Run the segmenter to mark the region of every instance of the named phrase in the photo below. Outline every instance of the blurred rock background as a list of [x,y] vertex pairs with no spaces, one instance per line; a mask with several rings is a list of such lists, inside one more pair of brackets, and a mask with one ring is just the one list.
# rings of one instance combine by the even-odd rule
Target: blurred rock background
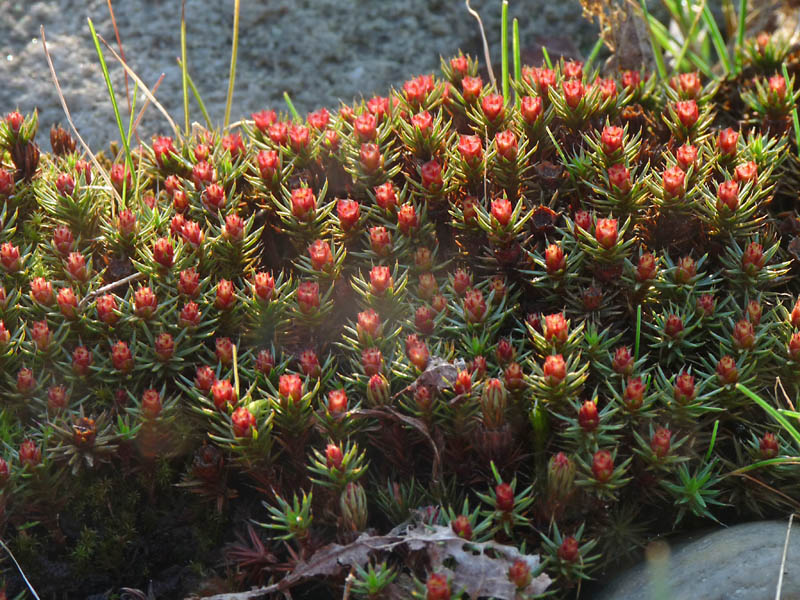
[[[287,109],[281,95],[287,90],[301,115],[323,106],[334,107],[341,101],[384,93],[414,75],[438,70],[440,55],[451,56],[460,48],[483,59],[478,25],[461,0],[241,0],[238,67],[231,119],[236,120],[263,108]],[[99,34],[116,46],[107,0],[0,0],[0,112],[40,110],[40,143],[49,151],[48,132],[53,123],[67,124],[46,63],[40,37],[40,25],[44,25],[48,46],[67,102],[78,129],[94,150],[120,138],[86,20],[91,17]],[[180,54],[180,0],[114,0],[114,11],[127,61],[151,88],[163,72],[166,76],[156,95],[176,122],[183,123],[181,75],[176,59]],[[227,89],[234,0],[186,0],[188,67],[213,120],[222,121]],[[523,47],[535,49],[546,43],[570,54],[587,53],[596,39],[597,27],[583,18],[578,0],[511,0],[509,14],[519,19]],[[470,5],[482,14],[495,63],[499,66],[500,0],[473,0]],[[138,130],[145,140],[157,132],[168,132],[168,124],[152,105]],[[117,94],[124,94],[123,70],[106,51]],[[191,120],[203,120],[192,99]]]

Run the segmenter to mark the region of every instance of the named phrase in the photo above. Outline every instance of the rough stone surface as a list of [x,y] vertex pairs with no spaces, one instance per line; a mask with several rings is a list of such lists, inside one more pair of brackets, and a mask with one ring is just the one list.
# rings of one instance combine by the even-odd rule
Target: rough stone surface
[[[287,90],[301,115],[322,106],[336,107],[339,101],[386,92],[411,76],[439,69],[439,55],[450,56],[460,48],[475,55],[481,49],[477,23],[466,11],[463,0],[244,0],[241,4],[239,57],[231,119],[236,120],[264,107],[287,110],[281,96]],[[17,108],[24,112],[39,108],[44,146],[51,123],[66,121],[48,71],[38,29],[42,24],[63,91],[79,131],[94,149],[120,138],[86,19],[91,17],[99,34],[116,47],[106,0],[0,0],[0,112]],[[112,3],[128,63],[150,87],[164,72],[165,78],[156,95],[177,122],[183,124],[182,85],[176,58],[180,55],[180,0],[116,0]],[[188,66],[212,118],[222,121],[227,88],[233,13],[233,0],[186,0]],[[583,19],[578,1],[519,0],[511,3],[510,17],[519,17],[523,46],[538,47],[544,37],[570,40],[586,51],[596,38],[596,26]],[[499,65],[500,0],[472,0],[472,6],[482,14],[495,61]],[[140,129],[144,137],[169,130],[166,121],[150,106]],[[116,90],[124,95],[123,71],[106,51]],[[192,99],[192,120],[203,120]]]
[[[601,600],[771,600],[775,597],[787,527],[787,522],[756,522],[734,526],[705,535],[697,539],[679,544],[666,553],[655,551],[648,552],[648,560],[625,572],[593,598]],[[781,600],[800,600],[800,531],[795,523],[792,532],[784,572]]]

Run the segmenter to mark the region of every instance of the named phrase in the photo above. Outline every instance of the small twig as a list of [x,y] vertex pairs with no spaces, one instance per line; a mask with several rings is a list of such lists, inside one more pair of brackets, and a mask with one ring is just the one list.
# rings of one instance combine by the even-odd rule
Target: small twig
[[83,308],[90,301],[101,294],[105,293],[128,283],[142,279],[146,277],[145,273],[137,272],[99,288],[89,293],[83,298],[79,304],[79,308]]
[[33,595],[36,600],[40,600],[40,598],[31,584],[27,578],[24,572],[11,551],[5,543],[0,539],[0,544],[2,547],[9,555],[19,571],[25,583],[30,591]]
[[67,120],[73,131],[76,137],[87,153],[90,159],[112,193],[117,199],[121,201],[121,197],[112,184],[108,174],[105,169],[101,166],[95,155],[78,131],[73,121],[55,71],[53,63],[47,45],[43,24],[40,28],[43,48],[52,78],[63,109]]
[[777,587],[776,591],[775,600],[780,600],[785,566],[787,556],[791,530],[794,514],[791,514],[789,518],[786,534],[781,563]]
[[488,41],[486,37],[485,32],[481,18],[478,12],[473,9],[470,5],[470,0],[464,0],[468,11],[478,22],[482,39],[484,54],[485,59],[489,76],[492,86],[496,88],[497,84],[495,76],[493,72],[489,49]]

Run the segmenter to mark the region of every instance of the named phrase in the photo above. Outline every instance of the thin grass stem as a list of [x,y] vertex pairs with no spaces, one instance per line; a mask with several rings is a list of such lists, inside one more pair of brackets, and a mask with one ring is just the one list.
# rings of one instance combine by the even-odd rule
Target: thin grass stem
[[496,88],[497,84],[492,65],[488,43],[480,14],[470,6],[470,0],[464,0],[468,11],[478,22],[483,45],[484,56],[490,80],[493,87]]
[[[121,201],[119,194],[113,186],[106,170],[100,164],[96,156],[80,134],[75,125],[70,112],[56,73],[47,45],[44,26],[40,26],[40,33],[44,52],[55,88],[65,114],[66,118],[76,137],[84,149],[103,180],[116,198]],[[115,203],[112,201],[111,206],[112,217],[115,217]]]
[[667,75],[662,52],[660,45],[657,41],[653,33],[653,29],[651,23],[651,19],[646,4],[646,0],[640,0],[645,22],[647,26],[652,50],[655,58],[658,75],[660,80],[665,80]]
[[103,54],[98,37],[91,19],[87,18],[91,34],[92,35],[107,87],[124,150],[128,169],[132,178],[134,175],[134,168],[128,139],[125,131],[108,69]]
[[640,345],[641,331],[641,314],[642,312],[641,305],[637,305],[636,331],[635,341],[634,356],[634,362],[638,360],[639,356]]
[[[197,103],[209,129],[213,129],[213,124],[200,94],[196,86],[187,69],[186,74],[187,82]],[[182,61],[178,59],[179,65],[182,65]]]
[[292,102],[288,92],[284,91],[283,96],[289,110],[292,115],[293,119],[298,120],[300,119],[299,115],[295,107]]
[[707,462],[710,458],[714,449],[719,425],[719,420],[716,420],[713,428],[711,437],[707,451],[705,457],[705,462]]
[[144,94],[156,107],[162,114],[168,122],[176,137],[180,137],[180,129],[160,102],[158,102],[152,92],[144,83],[141,79],[119,56],[103,37],[98,34],[98,37],[105,47],[110,51],[112,55],[128,73],[134,81],[138,83]]
[[227,129],[230,117],[235,79],[236,67],[238,52],[238,37],[240,6],[240,0],[234,0],[234,16],[232,40],[232,46],[228,88],[223,126],[223,130]]
[[542,53],[546,64],[548,68],[552,70],[553,66],[548,52],[545,46],[542,46]]
[[240,398],[239,391],[240,385],[238,369],[238,352],[237,345],[233,343],[232,348],[233,367],[234,373],[234,389],[236,394],[236,398]]
[[133,134],[135,119],[135,113],[136,103],[138,88],[138,84],[134,83],[133,97],[131,102],[130,109],[130,116],[127,136],[129,140],[132,138]]
[[[134,83],[133,97],[130,106],[130,115],[127,133],[127,139],[131,140],[135,119],[135,108],[138,89],[138,84]],[[123,205],[121,207],[122,209],[126,203],[125,200],[127,196],[127,177],[123,177],[122,194],[121,193]],[[139,181],[139,174],[138,172],[134,178],[134,173],[131,174],[132,180]],[[139,161],[139,168],[141,172],[142,161]]]
[[741,467],[727,474],[728,475],[740,475],[764,467],[789,464],[800,464],[800,457],[776,457],[774,458],[761,460]]
[[705,25],[709,32],[713,44],[716,50],[720,63],[722,64],[725,76],[729,75],[732,71],[728,50],[718,26],[707,4],[703,8],[702,14]]
[[784,430],[794,439],[796,444],[800,447],[800,432],[795,428],[791,424],[781,412],[776,409],[756,394],[740,383],[737,383],[735,387],[739,391],[752,400],[757,404],[785,429]]
[[[107,2],[112,25],[115,35],[122,60],[126,60],[121,40],[112,5],[112,0],[108,0]],[[133,110],[131,104],[131,98],[129,88],[128,76],[125,72],[125,86],[127,103],[129,112]]]
[[[140,122],[143,117],[144,113],[150,104],[150,101],[147,97],[144,103],[138,114],[134,123],[132,135],[136,135],[136,130]],[[165,77],[165,73],[162,73],[153,88],[152,92],[155,93],[160,85],[163,81]]]
[[[674,55],[678,55],[679,44],[669,32],[664,25],[651,16],[650,19],[651,30],[660,47],[667,50]],[[691,50],[687,50],[686,54],[688,59],[692,62],[694,66],[708,77],[719,81],[719,77],[713,71],[708,62]]]
[[502,92],[505,104],[507,104],[509,99],[509,68],[508,45],[508,0],[503,0],[501,7],[501,62],[502,84]]
[[[796,144],[798,155],[800,155],[800,120],[798,117],[798,113],[796,103],[792,109],[792,118]],[[794,96],[793,82],[789,77],[788,71],[785,62],[782,65],[782,74],[789,90],[790,96]]]
[[190,125],[189,106],[188,83],[186,37],[186,21],[185,16],[186,0],[182,0],[181,21],[181,58],[180,62],[182,74],[182,85],[184,113],[184,132],[185,136],[189,136]]
[[595,43],[585,63],[585,70],[588,72],[591,67],[599,54],[604,44],[602,37],[598,37],[598,39]]
[[567,157],[558,143],[548,125],[546,130],[561,160],[566,164],[567,162]]
[[673,72],[680,70],[682,63],[691,43],[694,39],[696,30],[701,20],[703,9],[707,0],[703,0],[702,4],[695,16],[685,38],[675,62],[675,66]]
[[32,594],[35,600],[40,600],[40,598],[25,574],[20,565],[11,551],[5,543],[0,539],[0,544],[10,557],[14,563],[29,590]]
[[734,50],[735,56],[736,74],[740,73],[742,69],[742,51],[744,40],[746,26],[747,6],[747,0],[740,0],[739,7],[737,35],[736,45]]
[[[514,78],[518,85],[522,79],[521,72],[522,63],[521,65],[521,51],[518,18],[513,18],[513,43],[514,65]],[[519,106],[521,99],[520,94],[515,91],[515,104]]]

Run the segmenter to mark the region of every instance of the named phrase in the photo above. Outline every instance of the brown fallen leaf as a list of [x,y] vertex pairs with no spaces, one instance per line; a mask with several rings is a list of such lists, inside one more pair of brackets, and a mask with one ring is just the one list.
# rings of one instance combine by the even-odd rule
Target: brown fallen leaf
[[[490,597],[500,600],[514,600],[518,593],[533,595],[544,593],[553,581],[544,572],[535,577],[524,590],[519,590],[508,580],[508,570],[518,559],[526,562],[534,574],[540,568],[540,559],[538,555],[523,554],[517,548],[493,542],[469,542],[459,537],[448,526],[429,526],[416,523],[395,528],[389,535],[381,536],[362,535],[356,540],[348,545],[331,544],[322,548],[307,560],[298,564],[293,571],[278,583],[244,592],[220,594],[208,597],[204,600],[249,600],[289,590],[293,586],[308,579],[339,574],[342,570],[367,564],[373,552],[390,552],[404,544],[409,552],[427,554],[432,570],[448,574],[452,579],[454,589],[466,591],[474,600]],[[197,600],[195,595],[185,600]],[[446,561],[450,567],[444,567]]]

